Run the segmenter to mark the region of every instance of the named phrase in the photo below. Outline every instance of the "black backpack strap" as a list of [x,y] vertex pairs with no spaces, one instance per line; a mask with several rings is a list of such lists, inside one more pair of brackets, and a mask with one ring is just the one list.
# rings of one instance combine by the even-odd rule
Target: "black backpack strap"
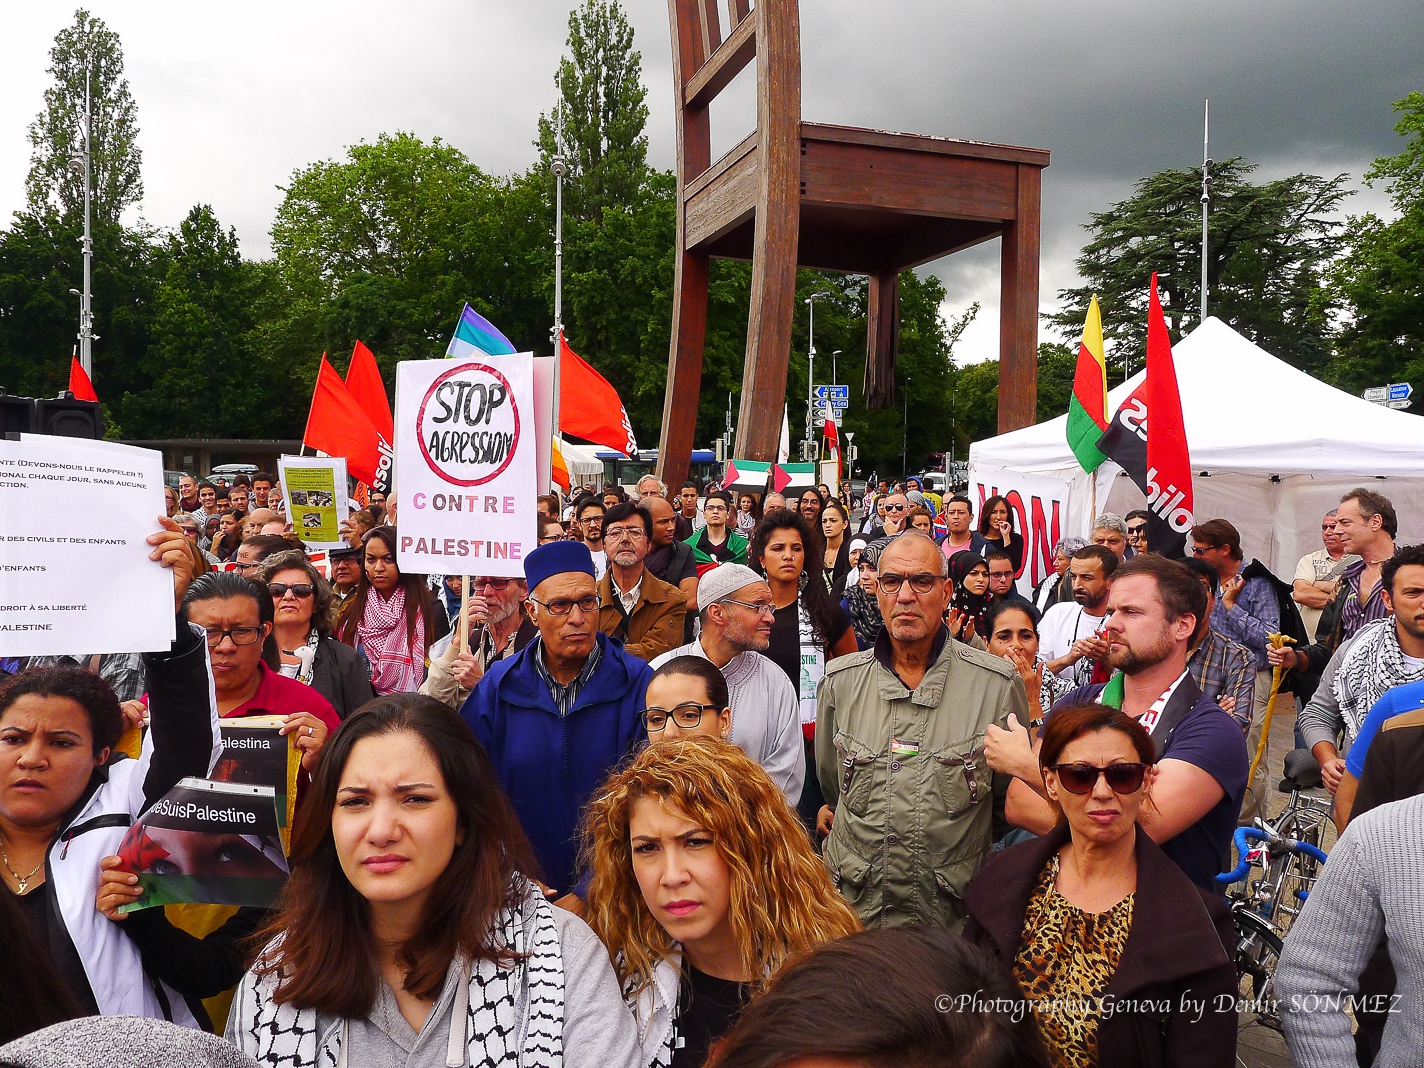
[[60,855],[62,859],[66,856],[70,842],[76,837],[89,831],[107,828],[128,828],[134,820],[128,813],[107,813],[69,827],[59,836],[65,845]]

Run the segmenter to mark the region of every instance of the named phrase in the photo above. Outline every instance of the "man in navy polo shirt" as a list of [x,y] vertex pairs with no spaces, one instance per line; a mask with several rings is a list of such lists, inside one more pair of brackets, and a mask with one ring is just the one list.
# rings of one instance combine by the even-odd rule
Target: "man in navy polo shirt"
[[[1118,708],[1137,719],[1152,735],[1160,758],[1150,783],[1151,804],[1143,806],[1139,820],[1143,829],[1200,887],[1220,891],[1213,877],[1229,867],[1230,844],[1246,785],[1248,760],[1240,727],[1214,702],[1203,696],[1189,675],[1186,655],[1199,629],[1207,626],[1205,589],[1195,574],[1181,563],[1150,554],[1133,558],[1115,571],[1108,601],[1108,620],[1101,633],[1110,642],[1108,661],[1115,670],[1110,682],[1076,688],[1055,703],[1049,717],[1063,708],[1099,701]],[[1011,822],[1036,834],[1045,834],[1060,818],[1047,802],[1035,751],[1026,732],[1011,723],[1009,729],[987,728],[986,758],[995,770],[1016,776],[1007,795],[1006,814]]]

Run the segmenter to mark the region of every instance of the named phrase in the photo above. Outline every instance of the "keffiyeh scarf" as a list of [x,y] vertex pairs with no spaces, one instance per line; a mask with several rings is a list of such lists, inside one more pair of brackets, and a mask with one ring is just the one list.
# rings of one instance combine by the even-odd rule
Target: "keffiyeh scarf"
[[1359,631],[1352,645],[1341,661],[1334,683],[1333,689],[1349,738],[1353,740],[1368,713],[1383,694],[1394,687],[1424,678],[1424,668],[1410,668],[1406,663],[1398,641],[1394,617],[1390,616],[1369,623]]
[[415,613],[414,640],[410,639],[406,621],[406,594],[403,586],[397,586],[386,599],[373,587],[368,590],[364,611],[357,628],[358,643],[364,650],[371,666],[372,684],[377,695],[416,691],[424,680],[425,662],[423,617],[418,608]]

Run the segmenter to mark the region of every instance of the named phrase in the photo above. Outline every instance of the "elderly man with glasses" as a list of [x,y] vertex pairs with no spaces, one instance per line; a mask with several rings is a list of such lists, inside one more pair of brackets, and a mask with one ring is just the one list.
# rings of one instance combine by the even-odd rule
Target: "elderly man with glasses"
[[893,539],[878,556],[878,600],[885,625],[873,648],[830,661],[818,693],[816,768],[827,806],[821,810],[820,826],[830,832],[823,852],[834,882],[866,926],[915,924],[961,928],[966,915],[961,897],[995,840],[1009,830],[1002,808],[1010,779],[987,768],[983,751],[988,726],[1006,727],[1011,717],[1028,723],[1027,700],[1022,682],[1009,662],[950,639],[943,619],[953,593],[946,579],[947,562],[932,539],[912,529]]
[[431,648],[429,673],[418,691],[458,708],[491,666],[520,652],[538,636],[539,631],[522,609],[529,593],[524,578],[474,576],[469,579],[469,648],[460,648],[457,625],[452,621],[451,633],[437,641]]
[[698,582],[700,637],[653,660],[655,669],[682,655],[700,656],[722,670],[728,686],[732,723],[728,739],[761,765],[794,808],[800,798],[807,772],[797,693],[784,671],[761,653],[769,647],[775,610],[770,587],[762,577],[743,564],[723,563],[705,572]]
[[492,665],[459,710],[491,758],[497,776],[527,834],[550,894],[567,895],[577,881],[578,830],[585,806],[597,786],[645,738],[640,716],[652,668],[599,630],[599,598],[591,554],[584,542],[558,541],[537,547],[525,560],[528,616],[540,634],[520,652]]
[[618,505],[608,511],[604,519],[603,542],[609,566],[597,585],[600,599],[599,630],[623,642],[627,653],[645,660],[650,660],[682,642],[687,599],[677,587],[661,580],[645,568],[644,560],[652,547],[653,524],[648,513],[631,502]]

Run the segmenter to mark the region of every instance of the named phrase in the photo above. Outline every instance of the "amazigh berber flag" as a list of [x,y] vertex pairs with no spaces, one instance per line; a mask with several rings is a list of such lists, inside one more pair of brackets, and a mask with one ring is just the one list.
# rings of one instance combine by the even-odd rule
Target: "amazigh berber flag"
[[560,397],[559,424],[556,431],[609,447],[631,457],[637,453],[637,444],[629,416],[615,388],[568,346],[562,335],[559,339],[560,357]]
[[68,389],[75,399],[97,403],[98,399],[91,382],[77,357],[72,357]]
[[332,456],[345,456],[350,475],[366,485],[375,485],[382,468],[382,453],[380,447],[380,434],[323,353],[316,381],[307,423],[303,436],[303,444]]
[[1084,471],[1091,473],[1106,459],[1096,445],[1108,426],[1107,393],[1105,358],[1099,305],[1095,294],[1091,300],[1084,324],[1067,415],[1066,434],[1067,442]]
[[388,493],[393,460],[393,419],[385,386],[373,353],[363,342],[357,339],[345,381],[347,389],[370,420],[380,437],[379,446],[388,463],[381,468],[375,488]]
[[1145,495],[1149,513],[1148,544],[1151,551],[1173,559],[1183,556],[1186,536],[1194,524],[1191,464],[1169,335],[1158,296],[1155,272],[1150,290],[1145,378],[1117,410],[1107,430],[1096,445],[1099,451],[1119,464]]

